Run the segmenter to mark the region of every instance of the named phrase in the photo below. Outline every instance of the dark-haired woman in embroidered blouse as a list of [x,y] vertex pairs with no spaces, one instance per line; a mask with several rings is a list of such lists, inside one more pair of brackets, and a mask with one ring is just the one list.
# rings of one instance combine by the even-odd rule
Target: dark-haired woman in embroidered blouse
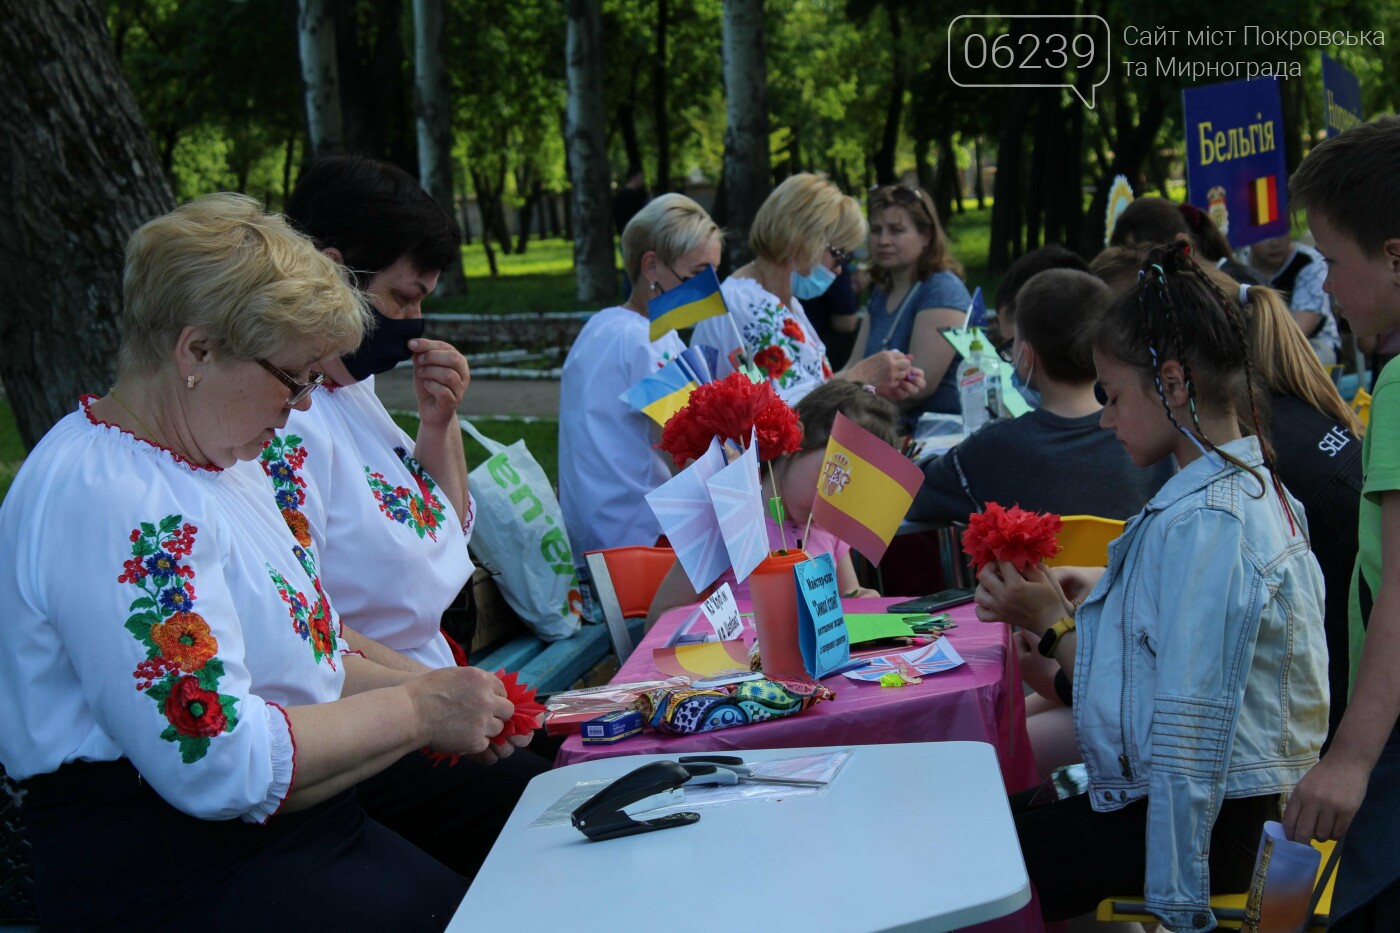
[[36,900],[46,928],[168,928],[195,918],[202,928],[441,928],[466,887],[460,876],[363,815],[351,788],[425,743],[445,753],[479,754],[514,711],[498,678],[459,668],[410,676],[349,652],[313,560],[281,517],[255,459],[292,409],[305,409],[319,380],[309,367],[318,358],[359,344],[367,314],[337,267],[285,224],[243,196],[213,194],[145,224],[128,242],[121,375],[106,397],[87,397],[32,450],[0,509],[0,764],[25,790],[23,814],[35,861]]

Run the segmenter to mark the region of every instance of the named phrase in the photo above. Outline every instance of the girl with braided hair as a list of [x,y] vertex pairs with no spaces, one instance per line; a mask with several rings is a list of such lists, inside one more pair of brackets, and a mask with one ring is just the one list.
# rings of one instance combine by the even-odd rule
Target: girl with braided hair
[[1267,396],[1255,389],[1247,322],[1236,302],[1209,281],[1181,245],[1151,249],[1135,284],[1098,321],[1092,334],[1105,428],[1113,431],[1139,467],[1174,458],[1180,469],[1124,528],[1103,569],[1036,567],[1024,575],[1007,562],[989,565],[979,574],[978,618],[1013,622],[1040,636],[1039,652],[1058,661],[1072,693],[1075,733],[1089,776],[1089,792],[1045,805],[1029,793],[1011,800],[1025,859],[1045,919],[1067,919],[1090,911],[1102,898],[1126,891],[1144,890],[1147,907],[1174,931],[1207,930],[1214,926],[1209,894],[1247,888],[1263,821],[1280,816],[1280,800],[1316,760],[1327,729],[1328,690],[1322,578],[1309,546],[1303,510],[1274,477],[1271,455],[1261,437]]

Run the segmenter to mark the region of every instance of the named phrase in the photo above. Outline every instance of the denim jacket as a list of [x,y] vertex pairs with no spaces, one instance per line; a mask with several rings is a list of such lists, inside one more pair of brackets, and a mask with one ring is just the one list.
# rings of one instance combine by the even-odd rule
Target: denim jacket
[[1255,469],[1264,484],[1213,454],[1198,459],[1170,479],[1110,546],[1107,571],[1078,610],[1073,709],[1077,738],[1087,767],[1093,808],[1109,812],[1147,796],[1146,904],[1170,929],[1209,930],[1215,922],[1209,907],[1208,841],[1224,798],[1287,793],[1317,760],[1327,726],[1328,690],[1322,578],[1308,543],[1302,508],[1290,496],[1297,527],[1292,531],[1254,438],[1244,438],[1221,448]]

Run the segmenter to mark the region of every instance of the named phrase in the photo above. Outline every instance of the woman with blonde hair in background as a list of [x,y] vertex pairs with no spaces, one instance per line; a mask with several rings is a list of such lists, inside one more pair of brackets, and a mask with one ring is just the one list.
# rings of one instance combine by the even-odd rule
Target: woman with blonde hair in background
[[872,385],[880,395],[898,401],[923,388],[923,375],[904,353],[886,351],[857,361],[835,375],[826,357],[825,347],[800,303],[826,292],[866,236],[867,226],[856,201],[820,176],[805,173],[790,176],[771,193],[759,210],[750,229],[749,244],[756,258],[733,272],[720,287],[729,313],[697,324],[690,344],[716,347],[726,360],[734,350],[741,350],[758,369],[768,376],[780,397],[791,406],[832,377]]

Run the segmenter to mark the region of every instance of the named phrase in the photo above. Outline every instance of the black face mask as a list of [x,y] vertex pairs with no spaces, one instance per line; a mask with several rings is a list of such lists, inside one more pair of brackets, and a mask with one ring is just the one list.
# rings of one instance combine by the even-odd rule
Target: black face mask
[[366,334],[358,348],[352,353],[344,355],[341,359],[352,378],[357,382],[392,369],[400,362],[410,359],[413,353],[407,346],[411,339],[423,337],[426,322],[421,317],[397,319],[385,317],[376,309],[371,308],[374,321],[372,329]]

